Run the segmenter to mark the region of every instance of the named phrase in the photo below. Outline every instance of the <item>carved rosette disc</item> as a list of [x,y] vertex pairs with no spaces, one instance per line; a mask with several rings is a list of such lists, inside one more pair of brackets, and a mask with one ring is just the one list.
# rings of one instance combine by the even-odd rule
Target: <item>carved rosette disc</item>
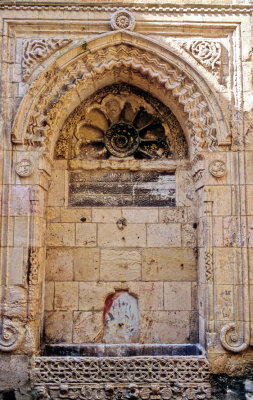
[[213,160],[209,165],[209,170],[210,174],[214,176],[215,177],[219,178],[223,177],[226,173],[226,166],[224,162],[220,160]]
[[33,163],[28,159],[24,159],[16,163],[15,168],[16,173],[20,176],[22,177],[26,177],[30,176],[33,172],[34,166],[33,168]]
[[137,131],[133,125],[124,123],[118,123],[109,128],[105,134],[105,145],[108,151],[113,155],[117,157],[126,157],[132,155],[137,149],[139,145],[140,140],[139,135]]
[[159,101],[140,89],[124,84],[118,84],[103,89],[81,104],[69,117],[61,132],[56,145],[56,158],[98,159],[106,159],[112,156],[120,158],[132,156],[138,159],[147,158],[151,159],[164,158],[185,158],[187,154],[187,144],[181,128],[173,113]]
[[132,13],[125,9],[120,9],[111,15],[111,26],[113,30],[133,30],[135,25],[135,19]]

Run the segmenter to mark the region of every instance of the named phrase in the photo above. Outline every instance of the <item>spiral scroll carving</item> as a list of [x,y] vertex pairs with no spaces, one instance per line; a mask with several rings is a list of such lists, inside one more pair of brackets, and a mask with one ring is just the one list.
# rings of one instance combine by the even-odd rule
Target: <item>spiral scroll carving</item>
[[236,324],[234,323],[229,323],[222,328],[220,334],[220,338],[222,345],[226,350],[238,353],[245,350],[248,346],[249,345],[248,340],[244,342],[241,340],[236,328]]
[[17,349],[21,342],[23,337],[23,333],[21,329],[13,322],[8,319],[4,319],[1,330],[0,337],[0,350],[2,351],[9,352],[14,350]]

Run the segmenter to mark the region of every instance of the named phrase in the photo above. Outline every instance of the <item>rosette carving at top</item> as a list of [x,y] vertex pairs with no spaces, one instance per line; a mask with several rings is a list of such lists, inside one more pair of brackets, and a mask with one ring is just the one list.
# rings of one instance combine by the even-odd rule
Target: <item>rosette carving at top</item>
[[190,41],[183,44],[183,48],[192,56],[203,66],[215,76],[220,83],[221,76],[221,44],[218,42],[210,41],[201,39],[201,40]]
[[113,30],[128,30],[132,31],[134,29],[135,25],[135,18],[133,14],[129,11],[123,8],[120,8],[111,15],[111,26]]
[[41,62],[47,58],[56,51],[68,45],[73,40],[69,39],[25,39],[23,42],[23,48],[22,69],[22,73],[23,81],[25,81],[29,78],[39,62]]

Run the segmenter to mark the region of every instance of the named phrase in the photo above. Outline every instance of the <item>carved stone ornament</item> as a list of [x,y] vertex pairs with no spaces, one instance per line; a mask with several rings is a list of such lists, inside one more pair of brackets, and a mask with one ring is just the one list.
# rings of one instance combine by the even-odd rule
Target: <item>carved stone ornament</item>
[[221,44],[217,42],[210,41],[204,40],[195,40],[197,41],[183,43],[183,46],[194,58],[208,70],[214,74],[218,80],[220,80],[221,68]]
[[220,337],[221,343],[226,350],[231,351],[237,353],[244,351],[247,348],[249,344],[249,340],[244,341],[240,336],[238,330],[238,328],[235,323],[228,323],[221,329],[220,333]]
[[210,250],[206,250],[205,253],[205,270],[206,280],[208,281],[212,281],[213,279],[213,268],[212,251]]
[[227,172],[225,163],[223,161],[219,160],[213,160],[209,165],[209,171],[211,175],[217,178],[219,178],[223,177],[226,173]]
[[23,42],[23,54],[22,65],[23,81],[26,81],[31,75],[37,64],[41,62],[47,58],[56,51],[72,42],[71,39],[26,39]]
[[126,84],[117,84],[105,88],[98,92],[88,100],[84,102],[69,116],[61,132],[57,142],[55,154],[56,158],[105,159],[112,157],[122,158],[132,156],[136,158],[185,158],[187,154],[187,144],[181,127],[172,112],[159,101],[140,89]]
[[12,321],[8,318],[4,317],[2,321],[2,325],[0,327],[0,351],[9,352],[16,350],[19,346],[23,338],[24,333],[23,330],[16,322]]
[[132,13],[127,10],[122,8],[118,10],[111,15],[111,26],[113,30],[128,30],[132,31],[134,29],[135,25],[135,19]]
[[16,163],[15,168],[16,173],[21,177],[26,177],[30,176],[33,172],[34,168],[34,166],[31,160],[27,159],[24,159]]
[[68,399],[99,400],[109,399],[114,400],[122,399],[151,400],[155,399],[159,400],[182,399],[210,399],[210,389],[208,363],[204,357],[106,357],[36,357],[35,366],[31,378],[34,388],[39,388],[43,387],[43,391],[49,393],[49,398],[54,400],[62,398]]

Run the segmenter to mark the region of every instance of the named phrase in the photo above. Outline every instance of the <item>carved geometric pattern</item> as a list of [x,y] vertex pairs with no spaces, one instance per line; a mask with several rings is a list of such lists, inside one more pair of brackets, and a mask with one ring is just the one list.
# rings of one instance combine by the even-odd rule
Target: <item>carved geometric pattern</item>
[[22,67],[23,81],[26,81],[31,75],[33,71],[38,63],[43,61],[56,51],[64,47],[73,41],[70,39],[25,39],[23,42],[23,50]]
[[204,40],[197,40],[190,42],[186,42],[182,45],[188,52],[190,54],[201,64],[208,70],[214,74],[218,80],[220,80],[221,70],[221,44],[217,42],[210,41]]
[[32,372],[32,380],[34,388],[45,393],[43,398],[54,399],[62,398],[64,393],[68,399],[167,399],[178,399],[182,398],[193,399],[210,399],[209,373],[207,360],[202,357],[179,357],[116,357],[110,358],[90,357],[36,357],[35,362],[35,368]]
[[54,75],[54,85],[49,84],[50,81],[48,76],[48,82],[37,101],[29,120],[26,138],[26,143],[30,145],[42,146],[49,151],[49,139],[57,125],[57,120],[56,116],[60,109],[60,104],[63,105],[65,97],[70,98],[70,92],[79,86],[84,87],[88,80],[94,80],[98,79],[108,71],[117,71],[122,72],[123,68],[126,68],[142,75],[148,80],[155,82],[171,92],[175,99],[183,106],[184,110],[188,115],[188,125],[192,131],[192,138],[193,148],[212,148],[217,145],[216,128],[210,111],[207,103],[199,91],[196,85],[180,71],[176,68],[161,60],[159,56],[124,44],[121,44],[90,52],[81,59],[73,63],[56,75],[52,74],[52,78]]

